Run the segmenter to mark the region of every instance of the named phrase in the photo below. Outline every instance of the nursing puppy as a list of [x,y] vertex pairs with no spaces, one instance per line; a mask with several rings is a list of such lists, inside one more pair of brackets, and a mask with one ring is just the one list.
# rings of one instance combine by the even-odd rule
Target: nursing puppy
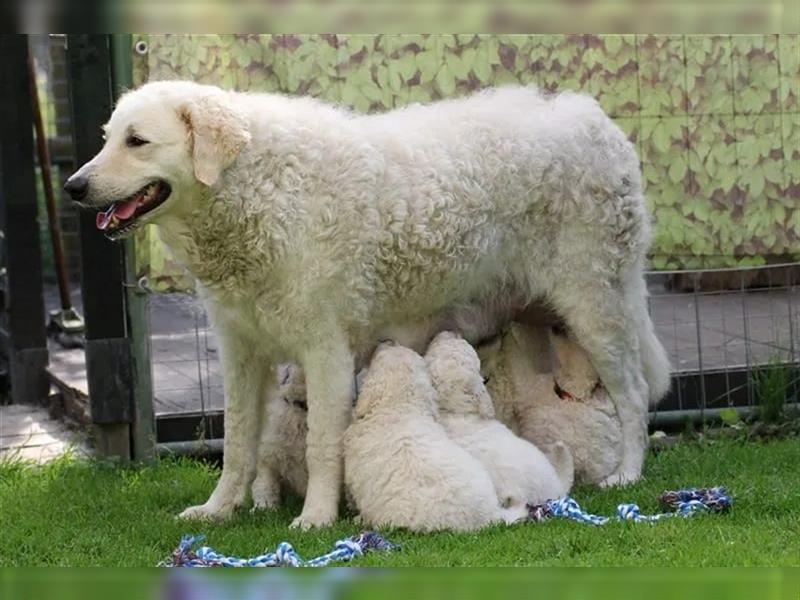
[[585,352],[567,334],[548,332],[548,328],[526,326],[514,323],[501,338],[479,348],[483,374],[487,379],[487,387],[500,419],[520,436],[543,448],[562,441],[568,448],[574,463],[575,483],[607,484],[609,475],[618,468],[623,456],[622,427],[614,405],[602,385]]
[[[302,498],[307,494],[308,472],[306,459],[308,426],[307,391],[304,373],[297,364],[288,363],[278,366],[279,392],[268,400],[266,416],[268,421],[262,432],[259,448],[259,458],[256,477],[252,486],[253,510],[277,508],[287,490]],[[356,390],[360,389],[367,369],[362,369],[356,376]],[[353,508],[354,504],[349,493],[345,489],[345,497],[348,507]]]
[[256,478],[252,486],[253,509],[275,508],[279,506],[283,487],[303,498],[307,492],[308,474],[306,459],[306,439],[308,430],[306,389],[303,371],[294,364],[283,364],[278,369],[279,390],[268,400],[266,416],[267,421],[262,433],[259,449],[259,459]]
[[572,485],[573,467],[571,455],[562,442],[554,442],[549,447],[550,459],[533,444],[518,437],[504,425],[495,419],[495,413],[491,399],[481,376],[478,356],[471,345],[454,333],[442,332],[434,339],[425,356],[432,382],[438,396],[440,421],[451,439],[481,462],[490,474],[501,505],[508,507],[539,503],[566,495]]
[[417,532],[428,532],[442,530],[471,531],[504,520],[509,522],[525,516],[526,510],[505,510],[500,507],[491,478],[479,461],[449,439],[444,429],[437,421],[436,393],[431,383],[423,358],[407,348],[383,344],[377,350],[363,384],[355,410],[355,420],[347,429],[344,440],[345,454],[345,481],[364,523],[374,526],[404,527]]

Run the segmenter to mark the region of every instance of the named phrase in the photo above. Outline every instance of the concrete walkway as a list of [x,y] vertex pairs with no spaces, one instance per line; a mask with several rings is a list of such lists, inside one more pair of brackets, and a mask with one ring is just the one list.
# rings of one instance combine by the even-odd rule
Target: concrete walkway
[[85,456],[90,452],[85,440],[85,433],[70,429],[64,421],[51,418],[45,408],[27,405],[0,405],[0,460],[8,460],[21,459],[41,463],[49,461],[70,452]]

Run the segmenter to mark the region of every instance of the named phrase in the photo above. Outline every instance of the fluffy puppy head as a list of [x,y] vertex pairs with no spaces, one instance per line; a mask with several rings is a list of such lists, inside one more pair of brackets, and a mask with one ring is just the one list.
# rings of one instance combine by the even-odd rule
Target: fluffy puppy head
[[410,349],[390,343],[383,343],[376,349],[360,390],[355,410],[355,418],[360,419],[380,413],[417,414],[436,418],[436,395],[422,357]]
[[293,406],[301,408],[307,406],[307,393],[304,372],[298,365],[291,363],[286,363],[278,366],[277,370],[277,374],[279,389],[279,397],[283,399]]
[[570,333],[558,330],[550,330],[550,340],[555,360],[553,370],[557,393],[564,399],[584,400],[590,398],[601,386],[599,376],[589,360],[588,356]]
[[432,382],[438,396],[439,408],[441,412],[456,414],[476,414],[484,418],[495,418],[494,408],[480,371],[480,361],[474,348],[461,337],[451,332],[442,332],[436,336],[429,346],[425,359]]

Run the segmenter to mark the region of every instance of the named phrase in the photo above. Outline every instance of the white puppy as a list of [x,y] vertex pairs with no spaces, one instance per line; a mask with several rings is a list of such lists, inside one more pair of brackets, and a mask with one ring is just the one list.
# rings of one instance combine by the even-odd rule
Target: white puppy
[[278,379],[280,386],[277,393],[268,400],[266,416],[267,420],[260,443],[257,476],[252,487],[254,509],[275,508],[280,504],[280,494],[282,485],[295,494],[304,497],[307,491],[308,473],[306,461],[307,409],[305,378],[302,369],[293,364],[282,364],[278,369]]
[[491,399],[481,376],[478,355],[470,344],[453,333],[443,332],[435,337],[425,356],[431,379],[439,399],[440,421],[451,439],[480,461],[490,473],[499,500],[503,506],[523,506],[527,503],[537,504],[568,494],[573,478],[573,462],[568,449],[560,442],[555,442],[548,448],[550,459],[535,445],[518,437],[504,425],[495,419],[495,413]]
[[[585,353],[575,341],[562,334],[548,333],[547,328],[526,326],[514,323],[503,337],[478,349],[488,389],[500,419],[522,437],[541,447],[546,447],[560,441],[566,444],[573,458],[576,483],[605,484],[619,466],[623,456],[622,427],[614,405],[599,380]],[[550,345],[555,359],[551,360]]]
[[499,505],[491,478],[479,461],[449,439],[437,419],[436,397],[423,358],[408,348],[383,344],[377,350],[363,384],[355,410],[355,419],[345,433],[345,483],[352,495],[363,522],[375,526],[403,527],[420,532],[443,530],[471,531],[499,521],[512,521],[525,516],[525,510],[504,510]]
[[[259,458],[256,477],[252,486],[253,510],[276,508],[280,504],[281,492],[289,491],[301,497],[305,497],[308,485],[308,469],[306,459],[308,424],[307,389],[304,373],[297,364],[289,363],[278,366],[279,392],[269,400],[267,406],[267,424],[263,430],[259,448]],[[367,369],[362,369],[356,376],[356,389],[359,390]],[[353,499],[345,489],[345,497],[348,507],[354,508]]]

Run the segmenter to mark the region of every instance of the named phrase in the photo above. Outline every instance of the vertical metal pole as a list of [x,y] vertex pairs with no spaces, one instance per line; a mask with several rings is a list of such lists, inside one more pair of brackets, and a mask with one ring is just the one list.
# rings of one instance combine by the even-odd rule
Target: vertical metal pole
[[[673,336],[674,344],[673,343],[674,355],[678,360],[678,364],[677,367],[679,373],[681,369],[680,364],[680,350],[678,346],[678,327],[676,309],[675,307],[676,299],[674,294],[670,301],[670,303],[672,310]],[[676,385],[678,401],[678,410],[683,410],[682,382],[686,380],[682,377],[676,377]]]
[[201,424],[199,433],[199,437],[204,440],[208,438],[207,425],[207,416],[205,402],[205,395],[204,382],[202,372],[199,327],[199,323],[200,317],[199,313],[196,309],[194,312],[195,334],[196,363],[199,389],[201,413]]
[[798,396],[798,369],[795,344],[794,313],[793,306],[794,281],[793,280],[794,266],[790,266],[786,268],[786,288],[788,308],[788,316],[790,349],[789,363],[791,367],[792,379],[793,397],[795,402],[800,401],[800,396]]
[[7,332],[0,325],[0,337],[7,337],[12,401],[19,403],[38,403],[46,398],[49,386],[46,370],[48,355],[46,341],[42,275],[42,261],[37,213],[37,199],[34,169],[31,102],[27,64],[29,50],[27,35],[0,34],[0,150],[0,209],[3,214],[5,253],[7,260]]
[[701,394],[700,419],[702,425],[704,422],[704,417],[706,406],[706,386],[703,362],[702,340],[701,333],[699,305],[699,294],[698,290],[700,282],[699,279],[699,273],[694,273],[694,305],[697,349],[698,353],[698,365]]
[[[727,306],[723,300],[721,313],[722,315],[723,352],[724,360],[725,382],[725,386],[726,402],[727,406],[732,406],[731,388],[730,381],[730,370],[728,348],[728,341],[729,341],[726,324],[726,318],[725,314]],[[726,292],[721,293],[722,298],[726,298],[730,295]]]
[[61,309],[66,311],[72,308],[63,249],[63,244],[52,182],[51,161],[50,153],[41,112],[41,106],[38,93],[38,87],[35,80],[36,74],[34,59],[29,49],[28,63],[29,83],[38,159],[46,207],[54,261],[57,278]]
[[[648,290],[646,301],[648,314],[653,324],[654,329],[656,324],[653,318],[653,308],[652,297],[649,291],[649,277],[645,274],[645,285]],[[648,415],[649,424],[655,422],[658,417],[658,404],[651,407],[650,413],[652,413]]]
[[748,406],[754,406],[752,378],[750,354],[749,331],[748,313],[747,309],[746,294],[744,280],[744,271],[740,271],[740,292],[742,304],[742,309],[743,329],[745,346],[746,374],[747,379],[746,383]]
[[[138,284],[140,277],[136,265],[136,240],[135,236],[124,241],[124,270],[123,274],[127,333],[131,346],[133,408],[131,429],[132,457],[138,460],[150,460],[155,457],[156,436],[153,403],[153,385],[151,355],[151,343],[149,323],[149,295],[146,287]],[[132,85],[132,36],[127,34],[113,34],[111,38],[112,72],[112,94],[115,100]]]

